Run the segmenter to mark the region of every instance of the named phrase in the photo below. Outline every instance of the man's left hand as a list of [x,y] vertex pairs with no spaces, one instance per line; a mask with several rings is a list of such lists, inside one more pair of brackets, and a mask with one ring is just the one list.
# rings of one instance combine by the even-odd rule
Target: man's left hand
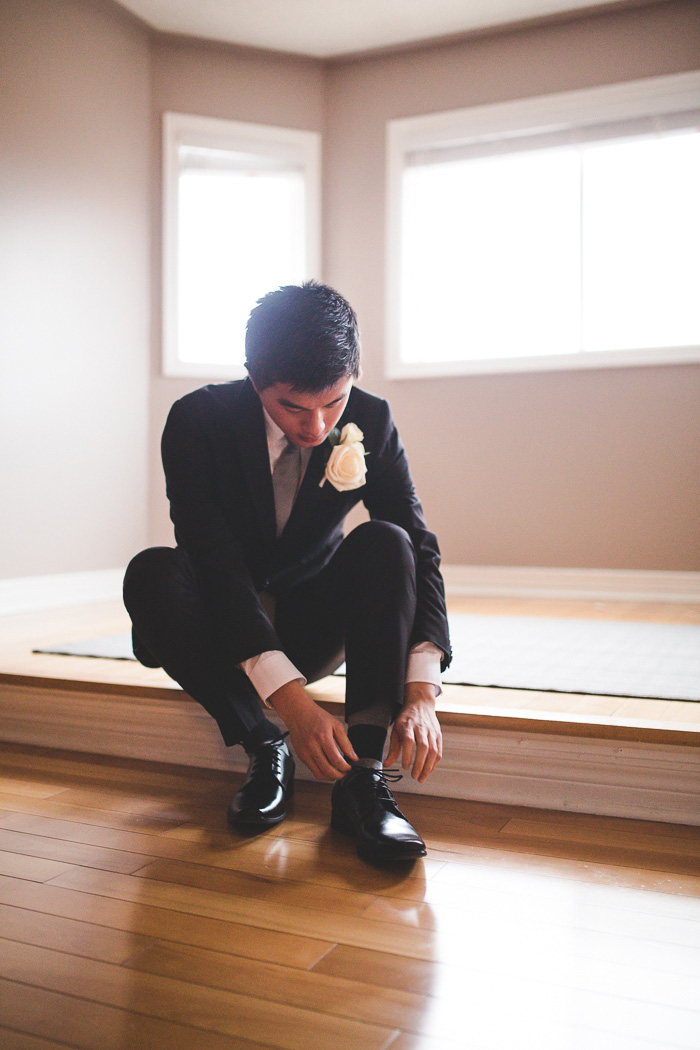
[[411,769],[411,776],[422,784],[432,772],[442,756],[442,734],[435,710],[435,687],[428,683],[412,682],[405,685],[404,704],[392,727],[389,749],[384,765],[389,766],[400,757],[402,768],[406,770]]

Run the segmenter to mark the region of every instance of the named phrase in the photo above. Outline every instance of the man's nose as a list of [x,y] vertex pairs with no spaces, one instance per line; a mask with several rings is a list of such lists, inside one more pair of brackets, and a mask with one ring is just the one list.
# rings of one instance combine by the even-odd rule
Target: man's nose
[[323,414],[319,412],[313,415],[310,421],[309,429],[309,433],[315,437],[319,436],[323,433],[325,425]]

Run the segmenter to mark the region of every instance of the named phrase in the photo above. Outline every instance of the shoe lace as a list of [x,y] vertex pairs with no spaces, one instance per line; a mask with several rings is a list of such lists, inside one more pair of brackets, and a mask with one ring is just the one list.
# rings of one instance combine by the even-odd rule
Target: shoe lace
[[353,771],[362,771],[370,775],[360,781],[363,785],[365,794],[364,805],[370,808],[378,799],[388,803],[398,812],[398,808],[389,786],[390,783],[395,783],[403,779],[403,775],[397,768],[379,769],[360,765],[356,763],[351,763]]
[[388,768],[390,769],[376,771],[379,777],[386,786],[388,782],[394,783],[403,779],[403,775],[398,768]]
[[386,786],[388,782],[394,783],[403,779],[403,775],[398,768],[378,769],[369,766],[365,766],[357,762],[350,762],[351,767],[355,770],[367,770],[379,779]]
[[277,777],[281,779],[283,772],[283,755],[278,745],[283,742],[290,734],[286,731],[280,739],[272,741],[265,741],[253,754],[253,759],[251,767],[251,772],[256,771],[261,764],[270,762],[273,774]]

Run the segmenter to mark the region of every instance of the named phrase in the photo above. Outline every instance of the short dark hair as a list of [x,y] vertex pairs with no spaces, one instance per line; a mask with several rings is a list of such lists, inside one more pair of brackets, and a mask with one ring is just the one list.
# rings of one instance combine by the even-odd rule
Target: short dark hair
[[278,382],[288,384],[296,390],[315,393],[329,389],[346,377],[358,378],[360,348],[357,318],[349,303],[332,287],[313,281],[308,281],[299,286],[287,285],[265,295],[252,310],[246,328],[246,367],[256,387],[262,391]]

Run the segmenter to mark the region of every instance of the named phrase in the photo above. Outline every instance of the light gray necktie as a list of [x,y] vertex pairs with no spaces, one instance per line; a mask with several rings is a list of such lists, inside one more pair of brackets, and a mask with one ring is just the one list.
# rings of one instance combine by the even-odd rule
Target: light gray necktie
[[302,474],[302,450],[289,441],[275,464],[272,476],[275,503],[277,536],[281,535],[289,517],[300,486]]

